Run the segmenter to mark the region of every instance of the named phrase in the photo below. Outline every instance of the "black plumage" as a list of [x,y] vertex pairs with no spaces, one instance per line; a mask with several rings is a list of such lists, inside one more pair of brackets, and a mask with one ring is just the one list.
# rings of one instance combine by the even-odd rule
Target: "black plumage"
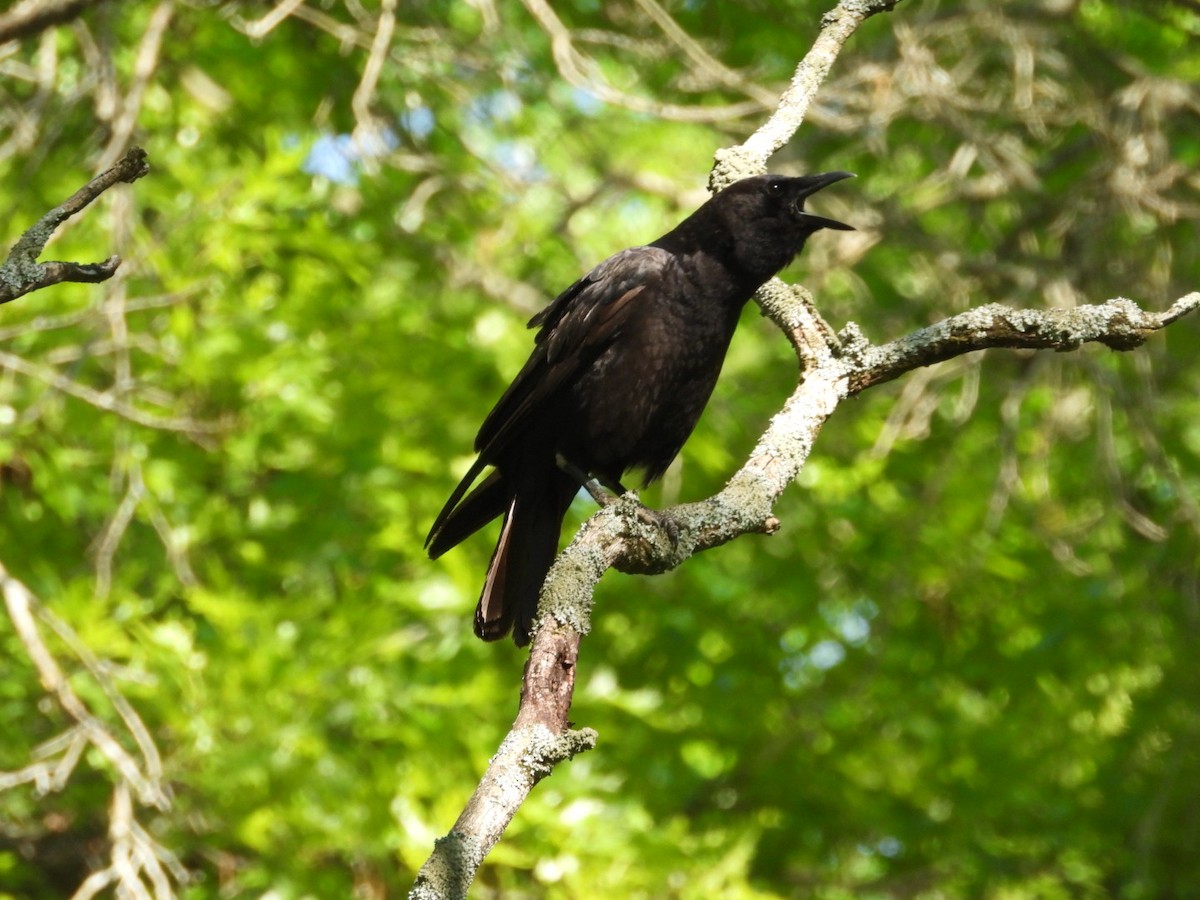
[[[539,329],[531,356],[482,424],[474,445],[479,456],[439,513],[425,544],[434,559],[496,517],[505,517],[475,616],[475,633],[485,640],[499,639],[512,630],[517,645],[527,644],[541,585],[557,551],[562,520],[580,485],[580,471],[615,486],[629,469],[642,469],[647,483],[664,473],[692,431],[713,390],[740,313],[755,291],[794,258],[809,235],[822,228],[849,230],[850,226],[804,211],[805,198],[850,173],[834,172],[800,177],[766,175],[743,179],[717,194],[671,231],[649,245],[625,250],[600,263],[529,322]],[[493,470],[472,490],[468,491],[488,466]]]

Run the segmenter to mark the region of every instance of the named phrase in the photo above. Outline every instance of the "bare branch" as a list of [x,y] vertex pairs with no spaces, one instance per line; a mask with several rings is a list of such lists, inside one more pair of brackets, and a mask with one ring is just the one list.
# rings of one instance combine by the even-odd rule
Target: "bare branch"
[[101,166],[116,160],[121,147],[126,146],[137,122],[146,88],[149,84],[157,67],[162,41],[174,12],[174,0],[161,0],[150,16],[140,41],[129,86],[123,97],[117,114],[110,124],[111,134],[106,148],[101,156]]
[[676,44],[700,70],[721,84],[744,93],[768,109],[773,108],[779,100],[774,93],[745,78],[713,57],[675,21],[673,17],[655,0],[636,0],[637,4],[655,23],[672,42]]
[[28,0],[0,16],[0,45],[12,41],[20,40],[36,35],[49,28],[71,21],[88,9],[99,6],[107,0]]
[[572,85],[593,95],[602,101],[669,120],[697,122],[714,122],[743,117],[759,111],[763,108],[758,101],[749,101],[717,107],[707,106],[692,106],[664,103],[618,90],[609,83],[591,60],[577,50],[571,33],[546,0],[523,0],[524,5],[550,37],[552,54],[560,75]]
[[449,834],[436,843],[433,853],[421,869],[410,897],[425,900],[436,898],[465,898],[476,868],[499,839],[524,800],[540,780],[551,773],[553,766],[593,747],[597,737],[594,729],[568,730],[568,716],[574,685],[581,630],[572,626],[549,625],[538,632],[525,667],[520,706],[516,721],[489,765],[485,775]]
[[93,283],[106,280],[114,274],[121,261],[119,257],[113,256],[101,263],[83,264],[71,262],[36,262],[55,230],[65,221],[82,210],[104,192],[118,182],[132,183],[149,172],[145,151],[135,146],[120,160],[100,175],[90,181],[62,204],[49,211],[21,236],[0,268],[0,304],[11,301],[32,291],[62,282],[78,282]]
[[109,819],[110,863],[105,868],[92,873],[72,896],[72,900],[90,900],[111,884],[117,885],[116,896],[137,898],[135,900],[171,900],[176,896],[171,886],[171,876],[180,884],[186,884],[189,879],[187,872],[177,858],[151,837],[135,818],[128,787],[120,783],[114,791]]
[[597,734],[590,729],[557,733],[542,726],[515,727],[508,734],[493,758],[483,779],[450,833],[436,842],[434,852],[420,870],[410,898],[466,897],[471,878],[487,854],[499,839],[520,806],[536,784],[549,774],[555,765],[593,747]]
[[351,103],[356,122],[353,136],[361,151],[361,157],[366,164],[374,165],[375,159],[386,150],[387,124],[372,112],[379,77],[389,53],[396,23],[395,14],[396,0],[382,0],[377,28],[360,81],[354,92]]
[[[0,341],[8,340],[19,335],[70,327],[103,317],[104,311],[93,306],[52,317],[40,316],[18,325],[0,329]],[[194,285],[186,289],[175,292],[139,298],[126,303],[126,312],[160,309],[173,306],[188,301],[200,288]]]
[[[189,875],[173,854],[159,844],[137,821],[133,801],[165,810],[171,806],[170,795],[162,780],[162,764],[156,745],[137,712],[116,687],[107,671],[70,627],[47,610],[23,583],[12,577],[0,563],[0,591],[16,633],[37,672],[44,689],[75,724],[63,734],[36,749],[34,762],[14,772],[0,773],[0,790],[32,782],[41,793],[64,788],[86,749],[93,746],[113,769],[114,790],[109,822],[110,862],[106,867],[89,875],[73,896],[80,899],[94,897],[108,885],[117,885],[117,895],[166,900],[175,897],[170,880],[185,884]],[[37,619],[49,625],[76,655],[112,704],[138,748],[137,756],[126,749],[106,723],[96,716],[73,688],[42,636]]]
[[[75,692],[42,638],[34,617],[41,613],[41,605],[25,585],[10,575],[0,563],[0,589],[16,632],[34,664],[44,687],[56,700],[65,713],[76,722],[80,730],[114,768],[121,778],[135,790],[141,802],[164,809],[169,806],[169,799],[158,779],[157,765],[148,771],[121,745],[101,721],[95,717]],[[98,674],[98,669],[91,669],[93,676]],[[141,734],[146,734],[139,720]],[[132,707],[122,711],[132,713]]]
[[1100,305],[1082,306],[1071,309],[1017,310],[997,304],[989,304],[963,313],[884,345],[870,348],[863,356],[862,365],[851,375],[850,390],[852,394],[893,379],[915,368],[929,365],[976,350],[991,348],[1073,350],[1087,342],[1097,342],[1116,350],[1129,350],[1141,345],[1150,335],[1200,306],[1200,292],[1193,292],[1181,298],[1164,313],[1146,312],[1126,298],[1117,298]]
[[262,39],[272,30],[296,11],[302,4],[304,0],[283,0],[271,10],[259,19],[238,24],[245,34],[254,39]]
[[33,752],[34,762],[14,772],[0,772],[0,792],[22,784],[33,783],[38,794],[44,794],[64,788],[88,744],[87,736],[79,726],[74,726],[62,734],[39,746]]

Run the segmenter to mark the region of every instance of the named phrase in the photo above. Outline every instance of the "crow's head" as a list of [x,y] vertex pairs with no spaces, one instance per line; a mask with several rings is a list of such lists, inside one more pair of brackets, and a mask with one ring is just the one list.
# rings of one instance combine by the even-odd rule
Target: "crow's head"
[[747,223],[755,222],[774,230],[789,232],[801,231],[806,236],[820,229],[854,230],[852,226],[805,211],[804,205],[807,198],[828,185],[854,176],[849,172],[836,171],[796,177],[768,174],[750,177],[735,183],[714,198],[718,204],[726,205],[735,217]]
[[820,174],[794,177],[766,174],[740,180],[716,195],[694,217],[712,224],[707,228],[695,228],[697,238],[707,232],[711,243],[726,248],[722,254],[728,262],[751,278],[765,280],[788,264],[801,249],[809,236],[820,229],[855,230],[850,225],[805,211],[805,202],[812,194],[833,183],[853,176],[848,172],[836,171]]

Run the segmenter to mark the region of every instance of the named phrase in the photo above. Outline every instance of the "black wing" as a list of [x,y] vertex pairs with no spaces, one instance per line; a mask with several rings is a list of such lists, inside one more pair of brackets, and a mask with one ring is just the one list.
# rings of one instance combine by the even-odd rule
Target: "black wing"
[[573,383],[618,336],[629,321],[638,296],[657,287],[673,257],[668,251],[648,246],[627,249],[607,259],[557,297],[528,324],[540,328],[532,355],[482,424],[474,446],[483,461],[494,462],[562,386]]
[[488,466],[495,463],[563,386],[578,378],[616,338],[630,318],[636,298],[648,289],[653,293],[661,284],[662,276],[674,257],[667,251],[651,247],[630,248],[607,259],[557,297],[530,321],[530,327],[541,327],[529,360],[486,418],[476,438],[475,449],[480,455],[451,494],[434,523],[425,544],[435,558],[508,508],[515,488],[503,472],[494,471],[468,495],[468,491]]

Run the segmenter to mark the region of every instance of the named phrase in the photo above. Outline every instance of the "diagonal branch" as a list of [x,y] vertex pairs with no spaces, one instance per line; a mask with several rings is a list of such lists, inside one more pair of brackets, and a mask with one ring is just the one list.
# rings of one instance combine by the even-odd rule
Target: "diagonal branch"
[[113,396],[112,392],[102,392],[70,379],[52,368],[32,363],[17,355],[0,351],[0,370],[9,370],[40,380],[63,393],[80,399],[102,410],[115,414],[145,427],[184,433],[197,442],[203,444],[207,435],[218,433],[226,427],[223,423],[206,422],[185,417],[169,417],[147,412]]
[[546,0],[521,0],[526,8],[550,38],[552,54],[560,75],[570,84],[593,95],[604,102],[664,119],[689,122],[715,122],[750,115],[761,110],[761,104],[753,100],[718,107],[690,106],[660,102],[638,95],[624,92],[612,86],[592,60],[576,49],[572,34]]
[[145,150],[134,146],[117,163],[90,181],[63,203],[46,213],[17,240],[4,263],[0,265],[0,305],[33,291],[62,282],[98,283],[112,277],[122,261],[115,255],[102,262],[89,264],[55,261],[41,263],[37,261],[55,230],[70,217],[78,213],[117,182],[131,183],[149,173]]
[[[160,780],[161,771],[156,748],[149,757],[139,760],[129,753],[79,697],[42,638],[34,618],[43,612],[40,603],[24,584],[11,576],[0,563],[0,592],[17,635],[36,667],[43,686],[55,699],[64,712],[76,723],[76,727],[110,764],[122,780],[136,792],[140,802],[166,810],[171,802]],[[142,751],[150,736],[138,718],[135,733]],[[131,707],[123,705],[120,713],[137,718]],[[92,668],[95,675],[100,670]]]
[[[72,896],[81,899],[93,897],[109,885],[116,885],[116,896],[166,900],[175,896],[169,881],[185,884],[189,875],[178,859],[145,830],[136,818],[134,802],[166,811],[171,805],[171,792],[164,780],[160,755],[151,735],[137,712],[112,681],[103,665],[69,627],[50,612],[22,582],[11,576],[0,562],[0,594],[10,621],[46,692],[73,723],[66,732],[35,750],[35,761],[15,772],[0,772],[0,791],[29,782],[40,792],[63,789],[86,751],[95,750],[111,770],[113,802],[109,823],[110,861],[106,867],[92,873]],[[113,706],[138,749],[136,754],[126,748],[111,727],[81,698],[47,644],[39,627],[39,619],[50,627],[77,657]]]

